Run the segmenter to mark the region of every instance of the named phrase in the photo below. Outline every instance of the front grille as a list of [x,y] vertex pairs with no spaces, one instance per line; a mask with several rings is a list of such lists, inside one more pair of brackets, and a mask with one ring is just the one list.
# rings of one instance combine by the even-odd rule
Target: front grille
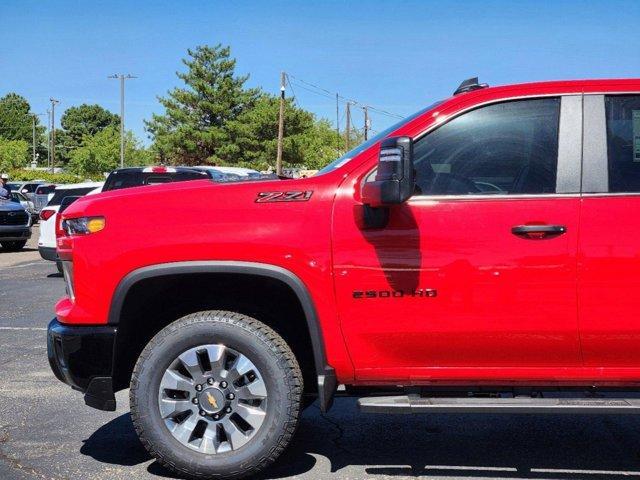
[[0,226],[16,226],[27,225],[29,217],[27,213],[23,211],[12,211],[6,212],[0,211]]

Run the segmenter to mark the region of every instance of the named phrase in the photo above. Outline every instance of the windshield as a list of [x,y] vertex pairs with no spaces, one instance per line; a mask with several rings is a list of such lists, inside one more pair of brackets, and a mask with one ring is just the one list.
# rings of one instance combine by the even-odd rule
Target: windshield
[[198,180],[209,178],[206,172],[196,169],[180,170],[172,172],[146,172],[141,169],[132,169],[130,170],[117,170],[112,172],[107,179],[102,190],[103,192],[140,186],[176,182],[181,181]]
[[323,174],[334,170],[345,164],[353,158],[387,136],[391,133],[410,121],[439,105],[443,101],[439,101],[405,118],[384,130],[360,145],[341,156],[320,170],[317,175]]

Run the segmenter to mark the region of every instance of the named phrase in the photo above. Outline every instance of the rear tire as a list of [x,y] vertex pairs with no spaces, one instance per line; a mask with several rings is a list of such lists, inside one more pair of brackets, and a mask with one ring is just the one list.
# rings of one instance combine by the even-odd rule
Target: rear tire
[[132,376],[130,394],[131,414],[136,431],[145,448],[164,466],[181,475],[196,479],[211,478],[237,479],[257,473],[273,462],[287,447],[297,427],[303,384],[302,375],[297,360],[288,345],[274,330],[255,319],[237,313],[222,311],[206,311],[185,316],[166,327],[151,340],[139,357]]
[[12,241],[0,242],[0,244],[5,250],[13,252],[21,250],[26,245],[27,241],[26,240],[24,241]]

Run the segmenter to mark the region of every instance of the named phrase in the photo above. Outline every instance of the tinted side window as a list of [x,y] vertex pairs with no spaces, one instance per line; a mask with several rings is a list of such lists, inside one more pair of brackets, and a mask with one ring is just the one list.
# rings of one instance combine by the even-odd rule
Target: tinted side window
[[64,198],[68,196],[83,196],[96,188],[97,187],[84,187],[86,188],[81,188],[59,189],[55,190],[54,195],[46,206],[59,206]]
[[429,195],[490,195],[555,193],[558,155],[558,139],[560,104],[560,98],[546,98],[513,101],[486,106],[463,114],[438,128],[416,142],[414,149],[418,194]]
[[640,95],[633,96],[605,96],[605,102],[607,137],[609,192],[640,192]]

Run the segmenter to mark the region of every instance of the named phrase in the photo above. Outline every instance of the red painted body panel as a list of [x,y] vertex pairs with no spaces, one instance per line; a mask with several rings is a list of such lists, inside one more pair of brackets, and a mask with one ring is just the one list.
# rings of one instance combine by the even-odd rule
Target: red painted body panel
[[640,365],[640,224],[637,214],[640,208],[640,197],[632,195],[608,197],[584,197],[581,214],[583,227],[581,231],[578,271],[580,326],[585,365],[590,366],[625,367],[636,367]]
[[135,188],[104,193],[80,199],[65,212],[66,216],[105,215],[106,227],[103,231],[83,237],[73,237],[73,255],[76,301],[72,307],[65,298],[56,306],[56,314],[61,323],[94,324],[106,323],[112,296],[119,282],[129,273],[139,268],[160,263],[203,260],[228,260],[258,262],[283,267],[298,276],[312,294],[318,314],[321,318],[327,356],[346,381],[352,377],[351,367],[336,317],[331,272],[331,249],[330,232],[331,210],[336,184],[341,177],[330,175],[298,181],[295,188],[315,191],[308,202],[256,203],[257,194],[264,191],[291,190],[293,182],[249,182],[241,184],[217,184],[206,180]]
[[[363,384],[491,383],[582,384],[632,384],[640,378],[640,324],[636,319],[640,299],[635,290],[640,266],[638,252],[640,223],[631,223],[637,199],[622,197],[582,198],[578,195],[514,199],[415,199],[391,209],[390,225],[382,230],[362,230],[360,190],[363,177],[375,167],[379,145],[374,145],[331,173],[297,181],[215,184],[207,181],[187,182],[110,192],[82,199],[70,206],[63,216],[104,215],[107,227],[97,234],[61,240],[62,255],[72,243],[76,300],[62,299],[55,308],[60,322],[72,324],[105,324],[113,293],[124,276],[138,268],[161,263],[195,260],[228,260],[257,262],[284,267],[299,277],[310,292],[319,316],[329,364],[335,368],[340,382]],[[451,98],[392,133],[416,137],[464,110],[502,99],[573,93],[640,91],[639,80],[612,80],[535,83],[477,90]],[[558,238],[526,241],[511,234],[510,227],[525,223],[566,224],[568,232]],[[258,192],[281,190],[314,191],[306,202],[255,203]],[[406,294],[398,301],[382,298],[354,300],[353,291],[399,291],[411,292],[417,289],[437,289],[435,298]]]
[[[501,199],[479,201],[416,199],[391,209],[388,228],[364,231],[355,224],[352,203],[346,200],[336,206],[334,230],[336,285],[339,315],[356,370],[394,367],[405,370],[406,379],[416,367],[453,367],[576,366],[581,364],[577,324],[576,285],[576,246],[578,230],[579,198],[533,200]],[[566,235],[546,240],[531,240],[513,236],[511,227],[533,222],[567,225]],[[353,299],[353,290],[403,292],[402,299],[392,297]],[[431,297],[424,293],[425,288],[437,290],[437,296]]]

